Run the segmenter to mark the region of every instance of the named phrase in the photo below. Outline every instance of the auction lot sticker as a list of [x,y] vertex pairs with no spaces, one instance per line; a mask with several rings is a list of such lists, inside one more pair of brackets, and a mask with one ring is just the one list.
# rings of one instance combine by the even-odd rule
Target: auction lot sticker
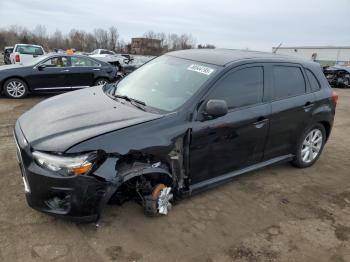
[[193,71],[207,75],[209,75],[214,72],[214,69],[213,69],[209,67],[199,65],[195,64],[190,65],[187,69]]

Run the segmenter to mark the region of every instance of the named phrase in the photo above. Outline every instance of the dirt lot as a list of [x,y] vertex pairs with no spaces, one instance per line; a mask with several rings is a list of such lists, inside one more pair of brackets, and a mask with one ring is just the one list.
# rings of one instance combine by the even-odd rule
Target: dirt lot
[[95,229],[94,225],[78,225],[53,218],[30,209],[26,204],[20,174],[15,157],[15,147],[12,137],[12,128],[16,118],[25,111],[46,97],[32,97],[19,101],[0,98],[0,168],[0,261],[160,261],[340,261],[350,261],[350,94],[350,90],[337,90],[340,98],[335,125],[330,139],[318,163],[309,169],[297,169],[287,164],[271,167],[236,178],[233,182],[183,201],[176,205],[167,217],[151,218],[145,217],[137,204],[128,203],[121,207],[109,206],[105,211],[99,229]]

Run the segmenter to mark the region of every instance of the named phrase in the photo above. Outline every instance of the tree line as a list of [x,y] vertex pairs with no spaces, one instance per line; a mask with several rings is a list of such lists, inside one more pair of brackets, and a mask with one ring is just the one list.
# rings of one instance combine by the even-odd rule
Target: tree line
[[[18,43],[29,44],[35,44],[42,45],[47,51],[51,51],[56,48],[65,50],[71,48],[85,52],[90,52],[98,48],[113,50],[117,52],[125,52],[127,49],[127,43],[122,39],[121,39],[116,26],[112,26],[107,29],[97,28],[89,32],[84,30],[72,29],[67,33],[63,33],[58,29],[52,33],[48,33],[46,27],[43,25],[38,25],[32,30],[17,25],[13,25],[6,28],[0,29],[0,48],[2,49],[6,46],[13,46]],[[196,39],[190,34],[183,34],[179,35],[174,33],[157,33],[152,31],[148,31],[142,36],[148,38],[159,39],[162,50],[169,51],[196,48]],[[212,45],[198,45],[198,48],[216,48]]]

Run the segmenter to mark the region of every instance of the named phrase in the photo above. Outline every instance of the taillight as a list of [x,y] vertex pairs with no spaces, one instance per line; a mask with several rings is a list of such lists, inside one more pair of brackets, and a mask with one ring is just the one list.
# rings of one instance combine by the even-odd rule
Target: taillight
[[332,93],[332,98],[335,105],[337,105],[338,101],[338,97],[339,98],[336,92],[333,90]]
[[21,55],[17,54],[15,56],[15,61],[19,63],[20,61],[20,56]]

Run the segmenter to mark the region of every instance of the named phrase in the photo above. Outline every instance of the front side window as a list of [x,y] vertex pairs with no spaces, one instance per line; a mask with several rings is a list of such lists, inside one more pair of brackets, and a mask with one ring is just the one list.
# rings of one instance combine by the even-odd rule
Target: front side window
[[216,84],[209,96],[209,99],[216,99],[225,100],[229,109],[251,105],[259,103],[262,101],[263,93],[263,67],[251,67],[245,68],[232,72],[225,76]]
[[76,57],[72,56],[71,59],[72,67],[96,67],[100,66],[100,64],[88,58],[84,57]]
[[273,69],[274,91],[274,99],[280,99],[294,96],[304,94],[306,91],[305,79],[304,78],[301,70],[299,67],[289,66],[274,66]]
[[208,79],[214,76],[218,72],[220,67],[199,62],[187,60],[165,55],[155,59],[147,63],[126,77],[117,84],[116,95],[122,95],[145,102],[147,106],[169,112],[178,109],[198,91]]
[[37,47],[28,45],[28,46],[21,45],[16,47],[16,52],[19,52],[20,54],[37,55],[42,55],[44,54],[43,51],[41,47]]
[[42,63],[44,65],[46,65],[46,67],[68,67],[69,65],[69,61],[67,57],[61,56],[63,57],[54,57],[49,59]]

